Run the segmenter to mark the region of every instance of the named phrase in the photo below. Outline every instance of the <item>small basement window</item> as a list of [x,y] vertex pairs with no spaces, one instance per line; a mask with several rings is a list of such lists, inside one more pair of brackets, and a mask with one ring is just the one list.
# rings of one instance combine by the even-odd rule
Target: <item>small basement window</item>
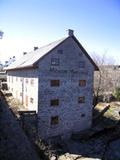
[[54,116],[52,117],[51,118],[51,125],[57,125],[59,122],[59,117],[58,116]]
[[83,87],[86,86],[86,80],[79,80],[79,86]]
[[59,99],[54,99],[50,101],[50,105],[53,106],[58,106],[59,104]]
[[55,87],[60,85],[60,80],[51,80],[50,82],[52,87],[55,86]]
[[51,65],[58,66],[59,64],[59,58],[52,58],[51,61]]
[[86,97],[82,96],[78,98],[78,103],[85,103],[85,98]]

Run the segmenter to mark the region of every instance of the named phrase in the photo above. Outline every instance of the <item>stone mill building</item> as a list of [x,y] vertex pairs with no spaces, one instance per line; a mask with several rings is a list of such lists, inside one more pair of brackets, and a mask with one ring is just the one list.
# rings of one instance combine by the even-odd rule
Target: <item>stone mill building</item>
[[72,134],[86,129],[91,126],[92,119],[93,85],[93,81],[94,71],[99,69],[98,68],[86,51],[79,42],[74,35],[73,30],[68,30],[68,36],[64,38],[39,48],[35,47],[33,52],[28,53],[24,53],[23,57],[12,64],[6,68],[7,72],[7,80],[9,89],[12,93],[15,98],[19,99],[28,110],[35,110],[37,113],[37,121],[38,133],[41,138],[46,139],[53,137],[60,136],[64,138]]

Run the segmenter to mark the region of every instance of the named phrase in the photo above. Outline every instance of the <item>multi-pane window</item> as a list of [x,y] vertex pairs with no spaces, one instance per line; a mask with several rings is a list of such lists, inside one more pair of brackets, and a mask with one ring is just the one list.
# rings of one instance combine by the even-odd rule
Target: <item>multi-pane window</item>
[[56,87],[60,85],[60,80],[51,80],[50,82],[52,87],[56,86],[54,87]]
[[79,80],[79,86],[83,87],[86,86],[86,80]]
[[26,78],[25,82],[28,83],[28,79]]
[[60,65],[59,64],[59,58],[52,58],[51,61],[51,65],[56,66]]
[[85,97],[84,96],[80,96],[79,98],[78,96],[78,103],[85,103]]
[[61,49],[56,52],[59,54],[63,54],[63,49],[62,51]]
[[59,104],[59,99],[53,99],[50,101],[50,105],[53,106],[58,106]]
[[85,68],[85,62],[84,61],[80,61],[79,64],[80,69],[81,68]]
[[59,117],[58,116],[54,116],[52,117],[51,118],[51,125],[55,125],[59,123]]
[[34,79],[30,79],[32,80],[30,82],[33,87],[34,84]]
[[30,103],[33,103],[34,99],[32,98],[30,98]]

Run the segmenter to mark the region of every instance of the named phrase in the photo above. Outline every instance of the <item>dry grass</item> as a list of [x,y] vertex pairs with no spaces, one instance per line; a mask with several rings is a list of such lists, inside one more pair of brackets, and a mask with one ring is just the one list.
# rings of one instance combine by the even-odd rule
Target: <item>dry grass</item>
[[97,109],[98,112],[100,112],[104,110],[109,104],[110,106],[110,107],[103,115],[104,117],[116,120],[119,120],[120,118],[119,114],[120,110],[120,102],[113,102],[109,103],[100,103],[94,108]]
[[5,96],[5,98],[9,106],[9,108],[11,108],[14,113],[17,117],[19,117],[19,113],[17,112],[22,111],[27,111],[28,109],[23,106],[21,102],[17,99],[13,98],[13,96]]

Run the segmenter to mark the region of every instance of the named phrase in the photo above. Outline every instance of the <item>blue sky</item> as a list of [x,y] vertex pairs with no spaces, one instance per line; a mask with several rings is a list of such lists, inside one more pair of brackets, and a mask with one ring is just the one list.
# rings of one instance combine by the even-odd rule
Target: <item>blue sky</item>
[[0,38],[0,60],[4,60],[15,55],[18,59],[20,55],[21,56],[24,51],[28,52],[33,50],[34,45],[39,47],[48,43],[66,36],[67,34],[67,29],[74,29],[75,35],[89,54],[95,53],[103,55],[105,53],[114,59],[120,64],[120,60],[119,56],[120,52],[120,0],[0,0],[0,29],[5,32],[2,41]]

